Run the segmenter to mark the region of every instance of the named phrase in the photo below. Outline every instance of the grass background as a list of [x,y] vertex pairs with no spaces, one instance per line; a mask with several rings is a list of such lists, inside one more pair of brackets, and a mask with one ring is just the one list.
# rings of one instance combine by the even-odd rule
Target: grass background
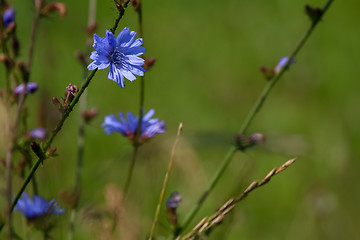
[[[326,1],[281,0],[179,1],[143,0],[144,22],[144,38],[148,56],[155,56],[157,60],[154,68],[146,74],[145,109],[155,108],[157,117],[166,121],[168,131],[141,147],[130,191],[127,213],[128,227],[119,232],[123,239],[144,239],[149,232],[167,164],[179,122],[183,122],[184,127],[166,197],[175,189],[181,193],[183,200],[178,210],[180,222],[204,190],[232,142],[235,134],[265,84],[258,66],[275,66],[280,58],[289,54],[310,23],[303,10],[305,4],[322,6]],[[212,212],[229,198],[242,192],[251,181],[261,179],[273,168],[293,157],[298,157],[298,161],[284,173],[274,178],[270,184],[256,191],[240,204],[226,221],[211,234],[211,239],[359,239],[360,191],[358,187],[360,164],[360,149],[359,72],[356,67],[360,66],[359,46],[359,2],[354,0],[335,1],[297,58],[296,62],[280,81],[255,119],[248,132],[263,132],[267,138],[267,143],[236,156],[212,194],[191,225]],[[88,220],[89,216],[109,207],[107,195],[116,194],[109,184],[121,191],[131,155],[131,144],[119,134],[106,135],[101,127],[105,115],[122,111],[138,112],[140,81],[126,82],[126,88],[122,89],[107,79],[107,69],[97,73],[89,88],[88,106],[99,108],[99,116],[87,126],[85,159],[83,174],[83,187],[75,239],[100,239],[104,236],[105,222]],[[39,83],[40,91],[28,99],[30,117],[28,125],[32,128],[40,126],[52,128],[58,118],[50,100],[52,96],[62,97],[68,84],[81,85],[82,69],[75,56],[75,51],[85,49],[88,2],[84,0],[72,1],[66,0],[68,15],[62,20],[55,14],[41,21],[37,39],[31,80]],[[54,142],[60,157],[49,159],[37,173],[41,194],[48,199],[59,198],[59,191],[73,188],[75,173],[78,114],[75,110]],[[26,59],[33,15],[32,1],[13,1],[17,14],[17,32],[22,44],[21,58]],[[115,19],[116,11],[111,0],[98,1],[98,35],[103,36]],[[124,26],[137,30],[137,17],[133,9],[129,8],[119,26],[120,31]],[[53,235],[54,239],[66,239],[69,212],[60,221]],[[156,235],[168,236],[169,232],[164,207]],[[20,213],[15,213],[14,226],[21,235],[25,229]],[[1,105],[0,125],[4,130],[4,113]],[[20,181],[14,176],[14,191],[20,188]],[[34,231],[30,239],[38,239],[38,232]],[[2,130],[1,147],[5,142]],[[1,65],[1,77],[5,70]],[[0,147],[0,151],[4,157],[4,149]]]

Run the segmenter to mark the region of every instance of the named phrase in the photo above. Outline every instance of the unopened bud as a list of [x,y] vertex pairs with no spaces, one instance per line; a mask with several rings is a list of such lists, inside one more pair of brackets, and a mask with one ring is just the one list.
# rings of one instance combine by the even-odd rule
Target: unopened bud
[[91,36],[93,36],[93,35],[95,32],[97,28],[97,23],[95,22],[91,24],[86,28],[86,33]]
[[4,54],[0,54],[0,62],[3,62],[6,67],[8,67],[12,64],[11,63],[8,57]]
[[98,110],[96,108],[92,108],[88,111],[84,111],[82,114],[83,117],[86,123],[89,123],[92,119],[98,115]]
[[137,4],[137,0],[131,0],[132,7],[133,5],[135,7]]
[[154,64],[156,60],[155,57],[150,57],[150,58],[145,60],[144,68],[145,70],[149,70]]
[[247,137],[241,134],[237,134],[235,137],[235,144],[238,149],[242,151],[246,149],[249,145],[249,141]]
[[18,56],[19,54],[20,44],[16,36],[14,35],[12,39],[12,48],[15,56]]
[[61,17],[65,17],[67,12],[66,7],[64,3],[54,2],[47,5],[42,9],[41,14],[45,16],[49,14],[50,13],[58,11],[61,16]]
[[275,73],[276,72],[272,69],[268,69],[267,67],[263,66],[260,67],[260,72],[262,73],[266,80],[270,80],[274,77]]
[[53,157],[57,156],[56,152],[57,148],[56,147],[53,147],[49,148],[46,152],[46,156],[49,157]]
[[83,66],[87,66],[87,64],[88,66],[87,61],[83,53],[84,52],[82,52],[79,50],[78,49],[75,53],[75,55],[76,57]]
[[264,144],[265,142],[265,136],[261,133],[255,133],[251,135],[250,134],[249,140],[250,138],[250,144],[253,145],[260,144]]
[[26,62],[20,61],[18,62],[17,63],[17,67],[19,68],[22,75],[25,80],[27,80],[29,75],[29,72],[25,63]]
[[63,112],[64,108],[63,110],[63,106],[60,102],[56,97],[53,97],[52,100],[53,103],[60,112]]
[[309,16],[313,23],[318,22],[321,18],[323,14],[323,10],[320,8],[310,7],[312,6],[306,5],[305,8],[305,13]]
[[30,147],[31,145],[31,149],[34,150],[32,151],[36,153],[41,152],[41,148],[39,144],[34,141],[32,143],[31,141]]
[[9,34],[13,33],[16,29],[16,23],[14,22],[12,22],[8,24],[6,28],[6,33]]

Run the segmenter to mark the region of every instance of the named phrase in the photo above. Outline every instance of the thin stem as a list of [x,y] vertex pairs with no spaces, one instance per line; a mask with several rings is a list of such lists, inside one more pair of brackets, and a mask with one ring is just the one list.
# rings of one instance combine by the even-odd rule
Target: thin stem
[[[145,89],[145,75],[140,77],[140,92],[139,111],[139,120],[136,135],[135,139],[137,139],[139,138],[141,133],[141,129],[142,121],[144,113],[144,109]],[[143,30],[142,11],[142,7],[141,0],[138,0],[136,8],[136,10],[138,17],[139,35],[142,39],[143,37]]]
[[10,240],[12,239],[12,234],[11,213],[11,209],[12,187],[12,169],[13,145],[13,138],[11,126],[10,111],[9,101],[7,102],[6,113],[6,134],[8,143],[6,155],[6,170],[5,174],[6,190],[6,201],[5,214],[7,223],[8,237],[6,237]]
[[[61,129],[65,121],[68,117],[77,103],[92,79],[97,71],[97,69],[91,71],[89,75],[74,99],[69,106],[64,112],[56,127],[52,132],[49,138],[44,145],[42,153],[45,157],[46,152],[49,148],[52,142],[58,133]],[[12,212],[25,189],[35,173],[40,164],[45,159],[40,156],[34,164],[24,182],[22,186],[14,198],[11,210]],[[114,34],[118,26],[119,21],[123,16],[125,12],[125,8],[126,8],[130,0],[128,0],[123,7],[119,8],[119,15],[116,19],[114,24],[111,30]],[[5,224],[4,223],[0,224],[0,232]]]
[[38,4],[40,5],[36,6],[34,19],[32,28],[32,32],[31,34],[29,50],[28,54],[28,58],[27,67],[29,71],[31,69],[33,56],[35,44],[36,35],[39,21],[40,15],[40,13],[41,9],[40,9],[42,4]]
[[[313,22],[289,56],[289,60],[286,64],[276,76],[271,80],[267,84],[260,95],[258,99],[253,106],[247,117],[239,130],[239,134],[244,134],[252,122],[257,113],[258,113],[274,85],[277,83],[291,63],[290,59],[295,58],[297,54],[302,48],[321,19],[320,17],[318,20]],[[186,217],[181,227],[175,230],[175,235],[180,234],[191,222],[209,194],[218,182],[221,177],[237,151],[236,147],[232,146],[229,150],[220,166],[214,176],[209,185],[207,189],[202,195],[196,204]],[[329,0],[321,11],[323,16],[331,4],[333,0]]]
[[148,239],[151,240],[153,239],[153,237],[160,212],[164,197],[168,181],[169,175],[171,171],[173,165],[175,153],[176,148],[178,144],[180,135],[182,130],[182,123],[180,123],[178,129],[177,136],[171,152],[170,159],[168,166],[167,171],[165,175],[162,189],[160,195],[159,201],[156,208],[155,215],[151,230],[150,235]]
[[127,196],[129,188],[131,181],[134,168],[136,160],[139,147],[139,145],[135,144],[133,148],[133,151],[131,160],[127,173],[127,175],[123,190],[122,203],[120,204],[124,207]]

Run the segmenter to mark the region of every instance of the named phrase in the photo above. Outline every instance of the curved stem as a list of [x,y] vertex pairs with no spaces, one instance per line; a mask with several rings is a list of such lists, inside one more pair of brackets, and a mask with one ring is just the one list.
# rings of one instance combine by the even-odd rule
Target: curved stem
[[[313,22],[289,56],[289,61],[282,68],[280,72],[271,80],[267,83],[253,107],[247,116],[240,129],[238,133],[240,134],[244,134],[252,122],[254,118],[261,108],[271,90],[279,80],[282,76],[291,63],[290,59],[293,59],[302,48],[321,19],[320,17],[319,19]],[[202,195],[196,204],[186,217],[181,227],[175,230],[175,236],[180,234],[191,222],[209,194],[215,186],[231,161],[233,157],[237,151],[236,147],[232,146],[229,150],[221,164],[210,183],[206,191]],[[334,0],[328,0],[328,1],[321,11],[323,16],[327,10],[333,1]]]

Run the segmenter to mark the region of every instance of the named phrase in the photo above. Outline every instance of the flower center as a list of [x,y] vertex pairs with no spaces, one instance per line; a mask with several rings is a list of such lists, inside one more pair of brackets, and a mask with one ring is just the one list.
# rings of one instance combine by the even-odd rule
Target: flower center
[[125,54],[121,51],[119,49],[115,49],[111,55],[110,54],[110,58],[109,56],[111,62],[117,65],[118,64],[120,64],[123,60],[125,56]]

